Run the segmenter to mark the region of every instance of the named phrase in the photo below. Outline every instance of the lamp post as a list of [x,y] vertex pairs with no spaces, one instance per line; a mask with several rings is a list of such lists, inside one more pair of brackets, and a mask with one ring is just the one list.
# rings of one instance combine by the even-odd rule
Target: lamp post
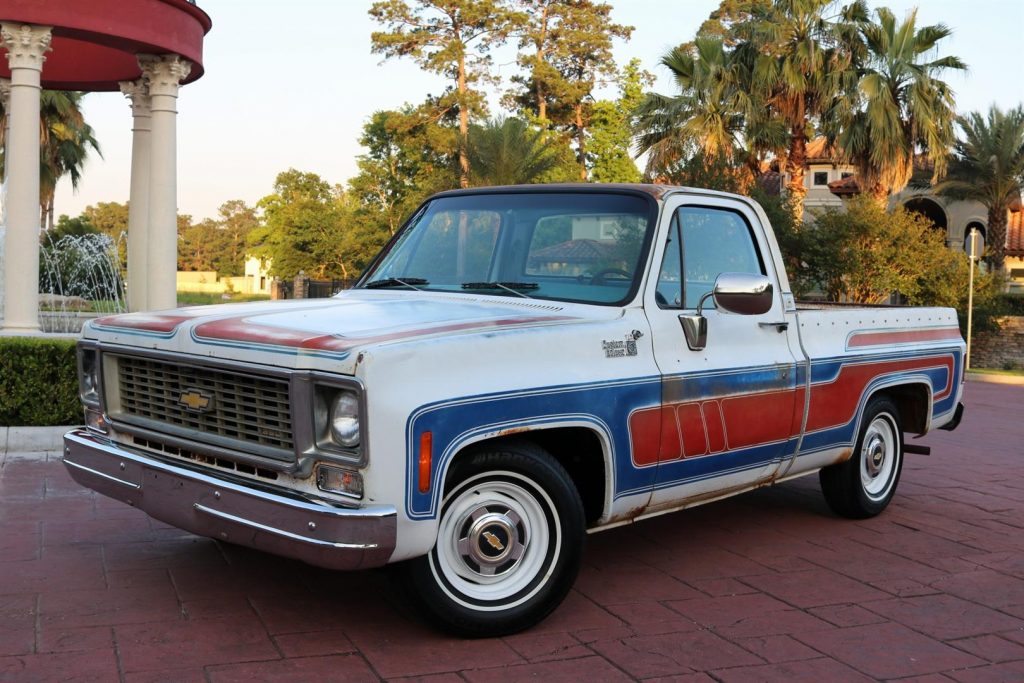
[[968,253],[970,264],[968,314],[966,348],[966,352],[965,369],[970,369],[970,357],[972,328],[973,306],[973,286],[975,262],[979,257],[979,234],[976,227],[972,227],[969,234],[968,249]]

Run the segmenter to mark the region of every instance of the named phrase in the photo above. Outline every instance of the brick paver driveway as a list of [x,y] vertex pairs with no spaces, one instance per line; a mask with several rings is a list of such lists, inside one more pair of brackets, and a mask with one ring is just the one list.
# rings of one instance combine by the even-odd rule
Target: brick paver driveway
[[439,635],[417,621],[390,589],[386,572],[332,573],[188,535],[152,521],[130,507],[86,493],[69,479],[58,461],[6,456],[0,480],[0,680],[185,681],[297,680],[356,681],[430,676],[433,681],[581,680],[594,681],[631,679],[833,681],[910,678],[920,681],[1024,681],[1024,388],[972,383],[967,387],[967,415],[959,431],[930,434],[931,457],[909,455],[896,501],[883,516],[859,523],[835,518],[825,509],[815,477],[592,536],[576,588],[555,615],[528,633],[501,639],[468,642]]

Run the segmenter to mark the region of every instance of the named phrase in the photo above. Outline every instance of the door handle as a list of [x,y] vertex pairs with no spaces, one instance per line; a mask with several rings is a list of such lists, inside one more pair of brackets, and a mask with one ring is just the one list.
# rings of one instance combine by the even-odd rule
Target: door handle
[[773,327],[780,333],[782,333],[788,330],[789,323],[786,321],[780,321],[778,322],[762,322],[758,323],[760,327],[764,328]]

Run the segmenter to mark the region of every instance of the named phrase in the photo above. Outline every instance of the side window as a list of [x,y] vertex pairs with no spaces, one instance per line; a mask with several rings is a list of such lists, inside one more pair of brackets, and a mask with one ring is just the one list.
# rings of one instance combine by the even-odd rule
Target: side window
[[701,297],[712,290],[717,276],[724,272],[765,274],[764,266],[759,256],[752,231],[745,218],[738,212],[722,209],[694,206],[685,206],[677,210],[675,218],[682,235],[683,257],[683,300],[685,308],[696,308]]
[[655,296],[656,302],[660,308],[680,308],[682,300],[681,256],[679,227],[679,216],[678,211],[672,219],[658,278]]

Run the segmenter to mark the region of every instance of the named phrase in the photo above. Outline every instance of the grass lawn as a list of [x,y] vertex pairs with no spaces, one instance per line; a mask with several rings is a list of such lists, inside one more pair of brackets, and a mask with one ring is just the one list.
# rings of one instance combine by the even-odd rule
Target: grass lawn
[[209,305],[214,304],[269,300],[270,296],[262,294],[248,294],[230,293],[226,294],[214,293],[177,292],[177,302],[179,306]]

